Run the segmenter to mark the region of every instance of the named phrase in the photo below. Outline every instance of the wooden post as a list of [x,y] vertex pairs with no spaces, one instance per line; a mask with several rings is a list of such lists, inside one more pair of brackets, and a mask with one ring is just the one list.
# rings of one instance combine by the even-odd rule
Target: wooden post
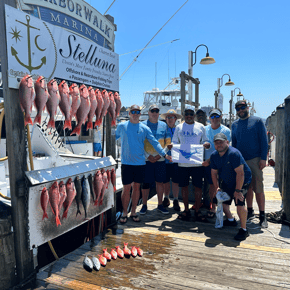
[[183,114],[185,107],[185,73],[183,70],[180,75],[181,83],[181,114]]
[[290,222],[290,94],[285,100],[285,112],[284,116],[285,118],[285,156],[284,154],[285,160],[283,168],[283,181],[282,194],[283,208],[286,215],[286,219]]
[[8,89],[8,68],[6,42],[5,3],[15,8],[16,6],[15,0],[0,0],[0,54],[2,70],[3,90],[5,113],[6,135],[9,169],[10,189],[12,208],[12,220],[14,236],[14,241],[16,264],[17,279],[19,283],[30,275],[33,271],[33,263],[31,251],[29,250],[27,230],[26,222],[27,218],[26,200],[27,198],[25,190],[25,176],[24,172],[27,168],[27,161],[25,135],[24,122],[23,114],[20,107],[20,103],[17,89]]

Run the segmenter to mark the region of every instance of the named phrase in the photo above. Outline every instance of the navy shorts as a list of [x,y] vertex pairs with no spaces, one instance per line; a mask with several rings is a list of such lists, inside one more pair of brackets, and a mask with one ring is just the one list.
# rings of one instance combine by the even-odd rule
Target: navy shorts
[[208,183],[209,184],[213,184],[213,182],[211,176],[211,167],[209,166],[205,167],[204,168],[204,173],[206,180]]
[[235,206],[244,206],[245,204],[247,193],[249,186],[249,184],[245,184],[244,186],[243,184],[242,190],[241,188],[244,197],[244,201],[237,200],[237,204],[234,197],[234,195],[235,189],[229,189],[225,186],[221,185],[222,186],[221,189],[228,194],[231,198],[230,200],[223,202],[224,204],[231,205],[233,199],[235,203]]
[[149,189],[150,187],[150,183],[156,182],[163,183],[166,177],[166,166],[165,161],[163,161],[152,163],[150,161],[146,161],[145,174],[144,183],[142,187],[144,189]]
[[141,183],[139,184],[143,183],[145,172],[145,165],[128,165],[122,164],[121,167],[121,173],[122,181],[123,185],[127,185],[133,183],[131,182]]
[[164,183],[166,183],[170,182],[170,179],[172,179],[172,182],[177,183],[179,183],[178,172],[178,163],[166,163],[166,177]]
[[94,152],[98,152],[103,150],[102,149],[101,143],[93,143],[93,148]]
[[200,166],[198,167],[180,167],[180,165],[178,169],[179,181],[179,187],[185,187],[189,185],[189,181],[190,175],[192,178],[192,183],[195,187],[200,188],[202,188],[202,181],[204,174],[204,168]]

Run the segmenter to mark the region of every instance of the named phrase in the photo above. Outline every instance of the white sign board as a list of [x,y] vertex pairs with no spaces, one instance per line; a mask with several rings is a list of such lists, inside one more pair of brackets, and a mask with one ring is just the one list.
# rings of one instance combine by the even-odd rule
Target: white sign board
[[203,161],[204,152],[204,148],[203,145],[182,144],[174,144],[172,149],[171,150],[172,158],[173,162],[180,163],[185,163],[197,165],[201,165]]
[[9,6],[5,4],[7,45],[8,63],[8,87],[18,89],[20,80],[25,74],[31,74],[34,80],[40,75],[44,76],[48,81],[53,78],[58,78],[73,82],[82,83],[91,86],[114,91],[119,91],[119,56],[115,53],[101,46],[78,35],[56,26],[47,23],[41,20]]

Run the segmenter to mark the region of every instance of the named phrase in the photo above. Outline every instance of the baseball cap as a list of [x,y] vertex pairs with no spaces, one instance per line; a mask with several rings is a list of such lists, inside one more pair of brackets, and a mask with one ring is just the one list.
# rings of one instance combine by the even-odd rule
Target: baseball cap
[[154,104],[152,104],[151,106],[150,104],[149,111],[151,111],[153,109],[159,109],[158,105]]
[[246,105],[247,107],[247,103],[246,100],[240,100],[236,102],[235,107],[236,108],[241,105]]
[[209,116],[213,116],[211,115],[216,114],[219,116],[223,115],[222,114],[221,111],[217,109],[213,109],[212,111],[211,109]]
[[136,110],[142,111],[141,110],[140,106],[139,106],[135,104],[131,106],[130,105],[129,111]]
[[193,106],[189,105],[185,106],[184,112],[185,111],[190,110],[194,112],[195,114],[195,108]]
[[196,113],[197,114],[201,112],[205,114],[206,116],[206,111],[205,110],[200,108],[200,109],[197,110]]
[[224,141],[228,139],[227,138],[226,135],[222,133],[219,133],[214,136],[214,141],[220,140]]

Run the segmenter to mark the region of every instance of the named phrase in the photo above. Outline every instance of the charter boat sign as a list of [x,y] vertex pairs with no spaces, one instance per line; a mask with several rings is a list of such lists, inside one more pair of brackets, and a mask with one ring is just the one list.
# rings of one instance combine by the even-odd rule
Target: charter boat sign
[[5,6],[8,64],[8,84],[10,88],[18,88],[20,80],[25,75],[30,73],[35,80],[40,75],[44,76],[48,81],[53,78],[61,78],[72,82],[83,83],[87,85],[114,91],[119,91],[119,56],[110,50],[73,32],[48,23],[40,19],[11,7],[5,4]]

